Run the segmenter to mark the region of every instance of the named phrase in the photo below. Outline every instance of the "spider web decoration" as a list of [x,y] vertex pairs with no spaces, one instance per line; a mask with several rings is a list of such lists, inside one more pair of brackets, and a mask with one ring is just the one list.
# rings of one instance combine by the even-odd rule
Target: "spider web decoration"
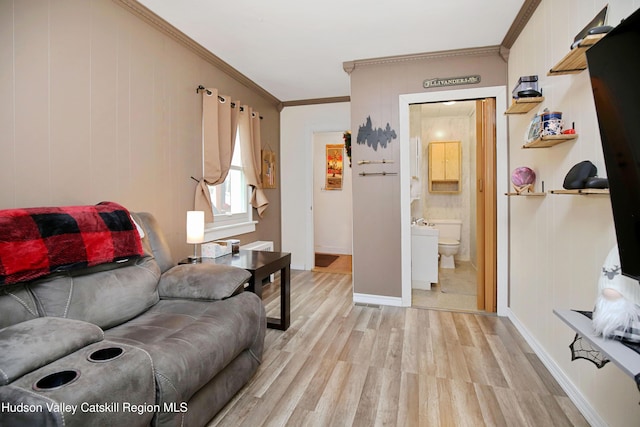
[[610,360],[605,357],[602,353],[593,347],[591,345],[588,341],[583,339],[583,337],[576,333],[574,340],[569,346],[572,353],[572,361],[578,359],[584,359],[594,363],[597,367],[599,369],[606,365]]

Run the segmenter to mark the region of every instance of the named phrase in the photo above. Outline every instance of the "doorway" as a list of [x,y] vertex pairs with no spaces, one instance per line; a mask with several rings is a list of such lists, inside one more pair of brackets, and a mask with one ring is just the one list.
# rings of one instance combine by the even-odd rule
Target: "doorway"
[[313,238],[314,260],[312,270],[317,271],[343,273],[351,273],[352,239],[352,197],[351,168],[344,152],[344,145],[343,132],[339,131],[314,132],[312,141],[313,173]]
[[[497,115],[494,111],[504,111],[506,107],[506,86],[456,90],[400,95],[400,110],[401,160],[402,164],[410,164],[410,147],[409,132],[410,122],[409,105],[413,104],[446,101],[453,99],[458,100],[472,100],[490,98],[495,98],[495,105],[492,106],[495,123],[489,126],[495,134],[496,143],[493,162],[495,166],[494,217],[494,226],[491,232],[495,235],[494,245],[495,255],[495,268],[491,269],[494,274],[495,292],[492,296],[495,305],[484,308],[489,311],[496,311],[500,315],[504,315],[507,308],[507,259],[508,255],[507,222],[508,209],[506,197],[497,197],[496,194],[504,194],[507,190],[508,175],[507,152],[506,119],[501,115]],[[411,306],[411,240],[410,175],[409,168],[401,168],[401,219],[402,249],[403,253],[402,262],[402,302],[404,306]],[[486,293],[481,297],[486,301]]]
[[[411,160],[412,171],[411,186],[411,205],[412,219],[422,219],[440,231],[440,238],[456,239],[459,243],[455,250],[455,264],[451,259],[438,263],[435,242],[438,238],[426,239],[428,244],[425,249],[422,227],[417,225],[412,227],[412,307],[474,312],[481,310],[477,304],[478,288],[478,246],[483,242],[477,242],[478,231],[476,182],[478,153],[482,154],[482,150],[478,150],[480,134],[477,125],[479,116],[476,111],[478,107],[478,100],[452,100],[444,102],[410,104]],[[421,277],[428,272],[424,270],[429,270],[429,281],[434,283],[430,286],[424,286],[415,276]]]

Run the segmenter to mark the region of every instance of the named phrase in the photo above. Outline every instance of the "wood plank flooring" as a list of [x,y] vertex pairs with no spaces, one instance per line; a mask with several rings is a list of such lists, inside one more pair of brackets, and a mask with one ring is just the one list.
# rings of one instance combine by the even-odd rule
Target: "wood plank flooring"
[[338,255],[338,259],[337,259],[328,266],[324,267],[314,266],[311,271],[318,272],[331,273],[352,274],[352,255]]
[[[589,426],[586,421],[529,347],[508,319],[495,316],[409,308],[353,305],[351,275],[302,271],[292,271],[291,326],[287,331],[267,330],[263,363],[252,379],[208,425],[215,426],[492,426]],[[263,296],[268,313],[277,315],[279,286],[277,282],[267,286]]]

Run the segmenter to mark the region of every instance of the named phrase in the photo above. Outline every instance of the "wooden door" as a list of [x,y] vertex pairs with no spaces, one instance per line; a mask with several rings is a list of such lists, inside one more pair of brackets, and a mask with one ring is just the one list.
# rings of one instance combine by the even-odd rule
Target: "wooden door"
[[444,142],[445,160],[445,180],[452,181],[460,181],[460,165],[461,151],[460,142]]
[[446,154],[445,147],[444,143],[438,142],[431,142],[429,145],[429,170],[431,181],[444,181],[446,178]]
[[477,236],[477,301],[478,309],[490,312],[495,312],[497,308],[497,256],[496,241],[497,221],[496,204],[497,200],[496,179],[496,110],[494,97],[476,101],[477,173]]

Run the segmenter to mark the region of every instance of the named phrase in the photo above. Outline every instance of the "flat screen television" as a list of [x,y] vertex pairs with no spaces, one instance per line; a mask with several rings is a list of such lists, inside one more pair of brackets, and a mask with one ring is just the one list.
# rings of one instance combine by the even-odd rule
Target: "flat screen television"
[[622,272],[626,276],[640,281],[640,80],[640,8],[587,51],[586,55],[597,115],[607,175],[609,182],[611,202]]

